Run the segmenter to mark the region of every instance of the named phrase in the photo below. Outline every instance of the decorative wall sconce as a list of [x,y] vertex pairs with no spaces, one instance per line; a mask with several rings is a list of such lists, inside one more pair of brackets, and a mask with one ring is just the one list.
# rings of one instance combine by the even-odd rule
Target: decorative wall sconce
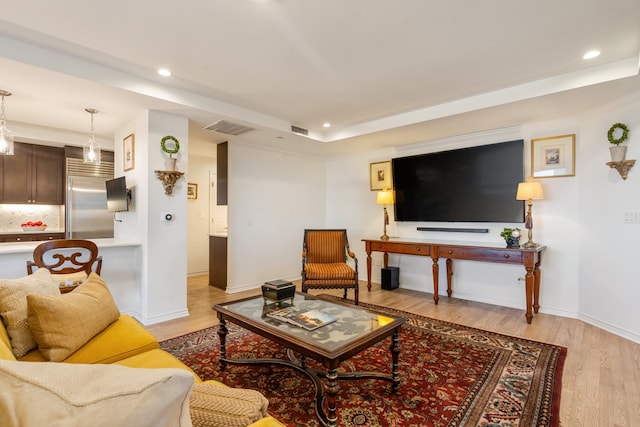
[[164,187],[166,195],[172,195],[174,186],[179,178],[180,179],[184,174],[184,172],[176,171],[170,171],[156,170],[155,172],[157,177],[162,183]]
[[605,163],[611,168],[616,169],[619,173],[623,180],[627,180],[628,173],[635,164],[636,160],[623,160],[621,161],[614,161]]

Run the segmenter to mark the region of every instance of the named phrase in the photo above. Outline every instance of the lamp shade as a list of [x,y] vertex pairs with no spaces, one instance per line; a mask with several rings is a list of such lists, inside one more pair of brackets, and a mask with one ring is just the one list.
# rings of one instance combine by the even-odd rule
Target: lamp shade
[[544,198],[543,191],[541,183],[533,181],[531,177],[527,177],[526,182],[518,184],[516,200],[527,200],[542,199]]
[[394,202],[394,198],[393,191],[387,190],[383,190],[385,191],[379,191],[377,194],[376,204],[380,204],[387,205],[395,203]]

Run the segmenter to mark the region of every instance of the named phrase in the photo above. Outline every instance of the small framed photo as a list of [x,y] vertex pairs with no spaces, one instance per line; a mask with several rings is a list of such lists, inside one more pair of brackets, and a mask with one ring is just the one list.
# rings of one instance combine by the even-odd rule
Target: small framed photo
[[123,165],[124,171],[133,170],[135,166],[135,138],[133,133],[124,138],[123,143],[123,160],[124,164]]
[[536,178],[559,177],[575,176],[575,134],[557,136],[531,140],[532,177]]
[[187,198],[190,199],[197,199],[198,197],[198,185],[195,183],[188,183],[187,188]]
[[386,161],[384,162],[370,163],[370,187],[371,191],[390,190],[392,189],[392,178],[391,161]]

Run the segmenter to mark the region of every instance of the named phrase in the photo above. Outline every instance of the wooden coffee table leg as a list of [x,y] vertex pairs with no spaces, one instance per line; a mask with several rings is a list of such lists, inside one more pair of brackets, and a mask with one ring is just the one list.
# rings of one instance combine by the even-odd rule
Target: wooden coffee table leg
[[222,371],[226,368],[226,336],[228,332],[226,325],[226,320],[221,316],[219,316],[219,326],[217,332],[219,336],[220,342],[220,353],[219,360]]
[[391,341],[390,348],[392,355],[392,392],[398,392],[400,385],[399,362],[400,347],[399,340],[400,326],[394,330]]
[[338,378],[337,369],[332,369],[327,371],[326,377],[327,381],[326,390],[327,414],[327,426],[332,427],[337,426],[336,403],[336,399],[339,388],[337,378]]

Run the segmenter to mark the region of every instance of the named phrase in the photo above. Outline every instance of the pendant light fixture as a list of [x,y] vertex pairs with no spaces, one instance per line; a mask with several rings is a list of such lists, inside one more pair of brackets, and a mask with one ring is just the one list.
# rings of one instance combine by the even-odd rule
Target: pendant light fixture
[[14,138],[13,133],[6,127],[5,110],[5,106],[4,102],[6,97],[11,96],[10,92],[4,90],[0,90],[1,102],[0,125],[0,155],[14,155]]
[[85,111],[91,115],[91,125],[89,138],[83,147],[83,162],[92,164],[99,165],[101,161],[101,151],[99,145],[95,142],[94,127],[94,120],[93,122],[94,115],[98,113],[98,110],[91,108],[85,108]]

